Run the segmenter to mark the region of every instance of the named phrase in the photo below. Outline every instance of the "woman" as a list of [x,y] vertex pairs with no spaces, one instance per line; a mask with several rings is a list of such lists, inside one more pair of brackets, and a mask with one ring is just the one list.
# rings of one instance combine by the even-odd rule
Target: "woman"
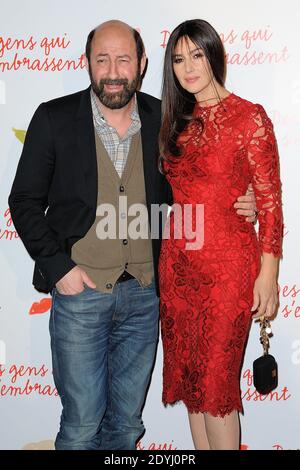
[[[174,202],[180,205],[189,204],[195,209],[197,204],[204,204],[204,243],[201,249],[187,249],[187,240],[175,237],[176,219],[173,211],[169,220],[171,237],[164,240],[160,260],[161,318],[164,353],[163,402],[168,405],[182,400],[187,407],[195,449],[238,449],[240,437],[238,412],[242,411],[239,383],[244,350],[252,318],[273,316],[278,302],[277,283],[278,264],[281,253],[282,231],[281,190],[277,148],[272,125],[262,106],[245,100],[228,91],[224,86],[225,68],[225,55],[221,39],[209,23],[202,20],[190,20],[181,24],[172,32],[166,49],[162,97],[162,124],[160,136],[161,166],[173,189]],[[259,229],[258,239],[253,225],[246,222],[243,217],[236,214],[233,205],[236,198],[244,193],[250,181],[254,188],[258,211]],[[195,210],[192,217],[193,229],[196,225]],[[186,224],[192,222],[182,218]]]

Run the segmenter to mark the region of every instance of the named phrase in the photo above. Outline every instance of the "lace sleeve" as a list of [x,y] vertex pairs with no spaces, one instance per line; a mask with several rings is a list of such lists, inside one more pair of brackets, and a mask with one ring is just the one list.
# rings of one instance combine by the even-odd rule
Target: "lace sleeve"
[[274,256],[279,257],[282,255],[283,222],[281,196],[281,185],[279,169],[279,158],[276,140],[273,129],[272,123],[261,105],[256,105],[247,123],[245,131],[245,143],[252,179],[252,183],[256,199],[256,203],[258,211],[259,231],[259,241],[262,252],[273,253]]

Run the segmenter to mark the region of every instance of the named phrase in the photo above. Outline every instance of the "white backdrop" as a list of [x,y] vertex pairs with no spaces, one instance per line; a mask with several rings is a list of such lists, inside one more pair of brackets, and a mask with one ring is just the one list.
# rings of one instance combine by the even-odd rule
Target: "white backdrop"
[[[279,364],[279,385],[276,391],[266,396],[259,396],[252,385],[252,362],[261,352],[258,337],[258,324],[253,324],[243,367],[241,385],[245,415],[241,417],[242,431],[242,444],[244,449],[299,449],[300,423],[300,301],[299,248],[300,222],[297,198],[299,189],[299,154],[300,58],[298,34],[300,7],[298,0],[272,0],[244,2],[234,0],[207,2],[170,0],[128,1],[68,0],[63,1],[16,0],[12,2],[1,0],[0,39],[0,246],[1,272],[0,301],[0,449],[21,449],[27,447],[51,448],[57,431],[61,408],[52,379],[48,326],[50,298],[35,291],[31,284],[33,264],[17,235],[9,215],[7,199],[22,148],[24,134],[34,111],[40,102],[77,91],[88,86],[89,80],[81,59],[87,34],[95,25],[112,18],[120,19],[139,29],[145,42],[149,64],[143,87],[144,91],[159,97],[164,49],[170,31],[184,19],[203,18],[210,22],[222,35],[228,55],[228,69],[227,88],[239,95],[264,106],[274,123],[280,151],[285,223],[284,254],[279,280],[281,289],[279,314],[273,325],[274,336],[271,340],[271,350]],[[161,374],[162,354],[159,346],[156,364],[144,413],[144,420],[147,431],[138,447],[148,449],[192,449],[185,407],[178,405],[165,409],[161,403]]]

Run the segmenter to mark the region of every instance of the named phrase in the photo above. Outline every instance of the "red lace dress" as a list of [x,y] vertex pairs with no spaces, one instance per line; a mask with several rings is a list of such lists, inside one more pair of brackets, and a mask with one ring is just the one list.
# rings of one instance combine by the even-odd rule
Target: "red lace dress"
[[[181,134],[178,141],[182,147],[182,156],[166,164],[167,177],[173,189],[174,202],[179,207],[190,203],[195,210],[196,204],[204,204],[204,243],[201,249],[187,249],[186,225],[202,230],[196,223],[196,211],[180,221],[172,211],[169,220],[171,237],[164,239],[160,258],[161,322],[164,357],[163,380],[163,403],[168,405],[182,400],[190,412],[208,412],[212,415],[223,417],[235,410],[242,411],[239,382],[244,350],[251,323],[251,309],[253,302],[253,286],[260,269],[260,256],[262,252],[272,253],[278,258],[281,254],[282,227],[281,192],[277,147],[272,124],[261,105],[253,104],[231,93],[217,105],[205,107],[195,104],[194,117],[201,117],[204,123],[203,134],[195,118]],[[238,196],[244,195],[250,182],[253,186],[259,212],[259,234],[258,239],[253,225],[237,214],[233,206]],[[179,238],[180,233],[174,231],[178,224],[182,226],[183,238]]]

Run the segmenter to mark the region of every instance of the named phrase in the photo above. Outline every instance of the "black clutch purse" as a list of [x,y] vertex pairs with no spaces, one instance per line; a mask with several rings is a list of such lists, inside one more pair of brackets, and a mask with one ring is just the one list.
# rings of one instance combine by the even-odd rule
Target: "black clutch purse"
[[269,320],[262,316],[259,321],[260,323],[260,342],[262,343],[264,352],[262,356],[256,359],[253,363],[253,382],[256,389],[260,394],[265,395],[269,393],[273,390],[278,386],[278,366],[274,356],[268,354],[269,346],[269,334],[271,334],[271,329]]

